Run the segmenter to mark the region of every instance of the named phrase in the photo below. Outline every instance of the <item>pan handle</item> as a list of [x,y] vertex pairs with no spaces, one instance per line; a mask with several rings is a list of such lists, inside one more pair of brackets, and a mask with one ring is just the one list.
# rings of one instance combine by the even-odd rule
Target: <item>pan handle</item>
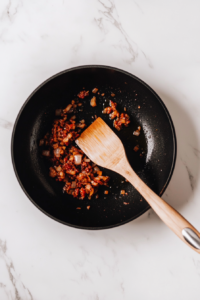
[[129,164],[126,157],[124,157],[117,166],[115,170],[127,179],[138,191],[146,200],[152,208],[166,225],[186,244],[190,247],[195,251],[200,254],[200,233],[179,213],[171,206],[167,203],[149,188],[138,176],[133,170]]

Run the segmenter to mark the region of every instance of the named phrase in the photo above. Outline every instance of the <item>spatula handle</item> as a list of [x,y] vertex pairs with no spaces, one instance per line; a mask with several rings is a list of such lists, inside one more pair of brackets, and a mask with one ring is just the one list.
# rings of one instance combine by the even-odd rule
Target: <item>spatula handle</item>
[[195,251],[200,254],[200,233],[180,214],[172,207],[151,190],[137,175],[132,169],[128,162],[124,160],[123,165],[123,170],[121,165],[120,173],[118,169],[118,172],[126,178],[138,191],[142,195],[152,208],[162,220],[178,237]]

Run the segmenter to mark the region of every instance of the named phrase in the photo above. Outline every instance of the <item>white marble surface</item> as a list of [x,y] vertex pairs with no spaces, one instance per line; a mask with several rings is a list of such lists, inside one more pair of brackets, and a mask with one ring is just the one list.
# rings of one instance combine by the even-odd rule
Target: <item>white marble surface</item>
[[174,206],[200,230],[200,91],[199,87],[200,71],[200,20],[199,16],[200,4],[198,0],[167,1],[95,0],[0,0],[0,77],[1,81],[0,96],[0,278],[0,300],[58,300],[106,300],[137,299],[164,300],[168,299],[197,300],[200,296],[200,256],[184,245],[151,210],[138,219],[118,228],[95,232],[79,230],[62,225],[42,214],[27,198],[19,186],[11,164],[10,143],[13,124],[20,108],[31,92],[44,80],[56,73],[70,67],[86,64],[101,64],[114,66],[129,71],[148,83],[161,97],[170,111],[177,132],[178,152],[176,167],[171,181],[163,198]]

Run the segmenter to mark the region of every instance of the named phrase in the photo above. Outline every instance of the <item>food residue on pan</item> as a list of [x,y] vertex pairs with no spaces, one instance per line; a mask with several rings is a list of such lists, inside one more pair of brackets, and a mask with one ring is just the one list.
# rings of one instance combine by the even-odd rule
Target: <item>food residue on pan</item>
[[92,91],[92,93],[97,93],[98,89],[99,88],[94,88]]
[[54,120],[51,132],[45,135],[44,139],[41,140],[39,144],[45,144],[46,149],[42,151],[43,156],[48,158],[52,165],[49,169],[49,176],[58,181],[62,181],[64,184],[63,191],[78,199],[83,200],[87,196],[89,200],[93,195],[97,193],[99,186],[103,185],[107,186],[110,178],[102,175],[102,172],[99,167],[95,164],[79,149],[72,144],[73,141],[78,138],[82,130],[86,127],[85,120],[76,121],[76,115],[75,115],[79,100],[72,100],[68,106],[60,112],[60,117]]
[[139,145],[136,145],[133,150],[136,152],[139,150]]
[[87,96],[89,96],[89,91],[83,91],[79,92],[77,96],[81,99],[83,99]]
[[138,136],[140,135],[141,127],[140,125],[138,128],[138,129],[133,132],[133,135]]
[[[57,181],[63,182],[64,186],[63,191],[80,200],[87,198],[90,200],[93,196],[98,200],[99,196],[97,193],[100,186],[108,186],[109,176],[105,176],[98,166],[91,161],[74,143],[81,133],[87,126],[84,119],[77,120],[77,115],[78,111],[83,111],[83,103],[80,101],[85,98],[90,104],[93,107],[97,106],[97,99],[98,95],[105,96],[105,92],[97,92],[100,90],[96,87],[92,89],[93,96],[88,100],[90,92],[84,89],[77,94],[78,98],[74,100],[63,109],[56,109],[55,114],[56,118],[52,125],[51,131],[44,136],[44,138],[39,141],[39,145],[42,149],[42,155],[47,158],[51,165],[49,169],[49,176],[53,178]],[[122,108],[125,112],[121,112],[117,107],[117,103],[109,99],[109,106],[104,108],[102,112],[104,114],[109,114],[110,120],[113,120],[113,125],[119,132],[123,127],[127,127],[130,123],[130,116],[126,113],[127,109],[126,107]],[[141,134],[141,126],[139,126],[132,134],[137,137]],[[133,148],[135,152],[141,152],[139,145],[137,145]],[[126,191],[122,189],[119,195],[129,195]],[[97,118],[97,114],[92,116],[93,121]],[[109,190],[104,190],[105,195],[109,194]],[[143,158],[144,151],[138,155]],[[125,178],[121,183],[128,182]],[[111,97],[117,96],[112,92]],[[81,209],[81,207],[76,207],[77,211]],[[124,205],[128,205],[128,202],[123,202]],[[89,205],[85,207],[89,210],[90,206]]]
[[104,114],[109,114],[110,119],[113,120],[114,120],[113,123],[114,128],[115,128],[119,131],[121,130],[123,125],[126,127],[130,124],[130,118],[128,114],[122,113],[120,114],[118,110],[116,109],[117,105],[117,103],[111,100],[110,99],[109,104],[111,106],[104,108],[103,113]]
[[94,95],[90,101],[90,105],[93,107],[97,106],[96,99],[96,97]]

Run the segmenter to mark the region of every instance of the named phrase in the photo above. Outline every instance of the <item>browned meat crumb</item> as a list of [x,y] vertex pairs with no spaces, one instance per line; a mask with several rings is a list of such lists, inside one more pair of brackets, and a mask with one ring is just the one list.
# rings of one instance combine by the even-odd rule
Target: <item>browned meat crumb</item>
[[133,150],[136,152],[139,150],[139,145],[136,145]]
[[[60,181],[64,183],[63,191],[82,201],[87,196],[89,199],[96,194],[100,185],[108,186],[109,176],[102,176],[102,172],[83,152],[83,151],[72,145],[73,141],[80,135],[81,130],[86,127],[85,120],[81,120],[80,122],[76,121],[76,116],[71,113],[76,113],[76,108],[79,102],[72,100],[64,110],[63,108],[60,118],[55,119],[52,126],[51,132],[45,135],[43,141],[41,153],[50,161],[51,165],[49,169],[49,176],[53,178],[57,181]],[[39,144],[41,145],[41,140]]]
[[110,96],[115,97],[115,94],[113,93],[110,94],[112,95]]
[[105,189],[104,194],[108,194],[109,192],[110,191],[106,190]]
[[118,111],[116,110],[115,110],[111,113],[110,114],[110,119],[112,120],[117,117],[118,119],[120,115]]
[[93,107],[97,106],[96,99],[96,98],[97,97],[93,96],[90,102],[90,105]]
[[102,93],[101,96],[105,96],[105,93]]
[[109,114],[113,111],[111,107],[108,107],[104,108],[104,109],[102,113],[105,114]]
[[90,208],[90,206],[87,206],[87,210],[91,209]]
[[79,94],[77,96],[82,99],[83,99],[87,96],[89,95],[89,91],[83,91],[79,92]]
[[44,144],[44,139],[41,139],[39,143],[39,146],[43,146]]
[[82,207],[77,207],[76,209],[80,210],[81,208]]
[[129,203],[127,202],[123,202],[124,205],[129,205]]
[[99,88],[94,88],[92,91],[92,93],[97,93],[98,89]]
[[120,114],[118,110],[116,109],[117,105],[117,103],[110,100],[110,106],[105,108],[104,107],[103,113],[106,114],[110,114],[110,120],[115,119],[113,123],[114,129],[115,127],[118,131],[121,130],[122,126],[124,125],[126,127],[128,126],[130,122],[130,118],[128,114],[122,113]]
[[133,132],[133,135],[138,136],[140,135],[140,132],[137,128],[137,130]]
[[117,130],[121,130],[122,126],[123,125],[127,127],[130,122],[130,119],[128,114],[121,113],[119,118],[118,118],[115,120],[114,121],[113,125]]
[[122,195],[126,194],[125,193],[125,190],[121,190],[120,193]]
[[142,107],[138,106],[138,110],[139,109]]

